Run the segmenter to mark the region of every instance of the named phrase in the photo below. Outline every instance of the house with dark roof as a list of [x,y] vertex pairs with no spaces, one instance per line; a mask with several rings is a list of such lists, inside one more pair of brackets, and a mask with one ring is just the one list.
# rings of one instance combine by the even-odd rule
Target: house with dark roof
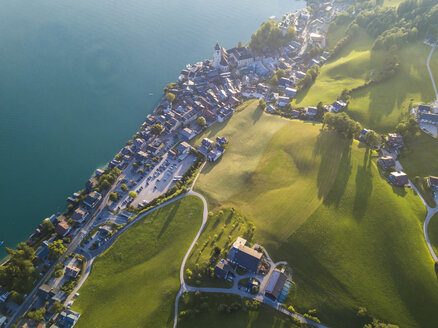
[[418,107],[418,111],[420,114],[423,113],[430,113],[431,111],[431,106],[427,106],[427,105],[420,104]]
[[438,177],[432,176],[430,176],[427,180],[428,187],[432,189],[433,191],[438,192]]
[[297,90],[292,88],[286,87],[284,91],[284,94],[288,96],[293,97],[296,95],[297,91]]
[[399,148],[403,147],[404,143],[403,139],[401,135],[397,133],[389,133],[386,139],[387,141],[391,146],[395,148]]
[[338,100],[331,104],[331,106],[332,112],[337,113],[343,110],[347,107],[347,103],[344,102],[340,100]]
[[71,265],[67,266],[66,266],[65,270],[65,274],[69,277],[73,278],[73,279],[77,277],[79,275],[80,271],[80,269],[78,267]]
[[81,208],[79,208],[75,210],[71,218],[75,221],[79,223],[83,222],[88,214],[88,213],[85,209]]
[[420,122],[434,125],[438,125],[438,114],[432,113],[421,113],[420,116]]
[[70,310],[65,310],[60,313],[59,317],[60,319],[58,324],[60,328],[71,328],[75,326],[81,315],[77,312]]
[[93,208],[97,206],[102,197],[100,193],[96,191],[93,191],[88,195],[84,201],[84,204],[90,208]]
[[390,156],[381,156],[377,161],[377,162],[381,167],[385,171],[390,169],[394,167],[395,167],[395,160]]
[[180,135],[183,139],[184,140],[188,141],[192,139],[196,134],[192,129],[188,128],[184,128],[180,133]]
[[409,182],[407,174],[401,171],[393,171],[395,172],[391,172],[389,178],[392,184],[396,186],[402,187],[408,184]]
[[251,272],[258,272],[258,267],[262,257],[262,253],[259,252],[247,246],[246,245],[246,240],[240,237],[238,237],[231,248],[227,257],[228,261]]
[[225,279],[229,276],[228,275],[232,268],[231,267],[228,261],[224,259],[221,259],[217,264],[214,269],[214,275],[220,279]]
[[266,286],[265,292],[265,296],[266,296],[271,299],[271,300],[276,301],[279,297],[287,280],[287,279],[286,275],[282,272],[276,269],[272,272],[272,273]]
[[71,228],[71,227],[68,223],[68,222],[64,220],[64,221],[59,222],[55,227],[55,232],[61,237],[65,237],[70,232]]

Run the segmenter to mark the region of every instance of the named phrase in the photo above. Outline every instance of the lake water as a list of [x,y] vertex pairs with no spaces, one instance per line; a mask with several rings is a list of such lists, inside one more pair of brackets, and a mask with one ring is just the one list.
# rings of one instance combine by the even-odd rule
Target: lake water
[[[65,198],[82,187],[94,170],[108,162],[138,128],[147,114],[151,112],[161,95],[163,87],[169,82],[176,80],[180,71],[186,64],[212,57],[214,44],[218,41],[226,48],[234,47],[239,41],[247,42],[260,24],[272,15],[279,17],[285,13],[305,7],[305,1],[289,0],[223,0],[219,1],[201,0],[127,0],[123,1],[107,0],[33,0],[0,0],[0,206],[0,240],[10,247],[27,238],[42,219],[65,208]],[[0,258],[6,253],[2,247]]]

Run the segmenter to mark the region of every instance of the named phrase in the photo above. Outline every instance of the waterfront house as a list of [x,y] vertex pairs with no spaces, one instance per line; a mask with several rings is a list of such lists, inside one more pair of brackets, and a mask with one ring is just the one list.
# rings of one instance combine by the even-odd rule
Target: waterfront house
[[92,191],[98,184],[98,179],[95,177],[93,177],[88,180],[85,185],[85,191],[88,192]]
[[379,158],[377,162],[381,167],[385,171],[390,169],[394,167],[395,167],[395,160],[390,156],[383,156]]
[[251,272],[257,272],[260,261],[262,257],[262,253],[259,252],[251,248],[246,246],[246,240],[240,237],[238,237],[231,248],[226,259],[230,262]]
[[430,176],[427,180],[428,187],[433,190],[433,191],[438,192],[438,177],[432,176]]
[[72,218],[75,222],[80,223],[84,221],[88,213],[85,209],[81,208],[79,208],[75,210],[71,218]]
[[97,206],[97,205],[102,198],[101,194],[95,190],[88,195],[84,201],[84,204],[91,209]]
[[49,240],[45,240],[47,241],[43,241],[40,248],[35,252],[35,256],[37,256],[40,260],[44,261],[47,257],[49,252],[48,250],[48,246],[50,242]]
[[220,279],[221,279],[225,280],[228,276],[228,275],[232,268],[231,267],[228,261],[224,259],[221,259],[217,264],[214,269],[214,275]]
[[55,227],[55,232],[61,237],[65,237],[70,232],[71,228],[67,221],[60,221]]
[[391,172],[389,178],[392,184],[396,186],[402,187],[408,184],[409,182],[407,174],[401,171],[394,171],[396,172]]

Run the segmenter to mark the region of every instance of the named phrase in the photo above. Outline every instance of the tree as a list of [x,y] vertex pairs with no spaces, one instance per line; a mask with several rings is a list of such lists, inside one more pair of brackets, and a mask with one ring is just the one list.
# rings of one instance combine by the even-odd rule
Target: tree
[[364,328],[399,328],[399,326],[391,324],[387,324],[376,319],[373,319],[372,323],[364,325]]
[[364,138],[366,143],[372,148],[376,148],[381,142],[381,138],[379,134],[372,130],[369,130],[365,135],[365,137]]
[[121,190],[126,191],[128,190],[126,189],[128,189],[126,184],[122,184],[121,186]]
[[58,240],[53,242],[48,245],[48,258],[50,259],[54,259],[59,257],[67,250],[65,246],[63,244],[62,240]]
[[286,32],[285,37],[284,37],[287,42],[289,42],[293,40],[296,36],[296,32],[294,26],[292,25],[290,26],[289,26]]
[[170,102],[173,103],[176,97],[175,94],[174,94],[170,92],[169,91],[166,95],[166,99]]
[[45,219],[42,223],[42,227],[45,232],[49,232],[54,230],[54,226],[50,220],[51,219]]
[[129,198],[130,196],[133,200],[134,199],[139,195],[134,191],[130,191],[129,194]]
[[200,127],[204,127],[206,123],[206,119],[203,117],[201,116],[197,118],[197,123]]
[[267,106],[264,100],[262,99],[260,99],[259,102],[258,108],[262,109],[260,110],[265,110]]
[[156,134],[154,135],[159,135],[161,134],[163,130],[163,126],[160,124],[154,124],[151,128],[152,133]]
[[239,41],[237,45],[237,48],[239,48],[243,47],[243,45],[242,41]]
[[64,308],[62,304],[61,303],[56,301],[56,302],[53,303],[52,307],[52,311],[56,313],[60,313],[62,312]]
[[36,322],[40,322],[43,321],[46,310],[45,308],[41,308],[41,309],[33,311],[28,312],[27,315],[28,318]]
[[114,193],[111,193],[109,197],[110,199],[110,200],[114,202],[118,200],[118,194],[116,192],[112,192]]
[[100,186],[102,190],[106,190],[110,188],[111,187],[111,183],[107,180],[106,179],[102,181],[100,185]]

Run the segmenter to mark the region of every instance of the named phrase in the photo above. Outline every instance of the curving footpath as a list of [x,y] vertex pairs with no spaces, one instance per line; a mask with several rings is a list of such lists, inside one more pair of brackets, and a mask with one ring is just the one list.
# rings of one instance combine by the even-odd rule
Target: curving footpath
[[430,67],[430,61],[433,53],[435,49],[435,46],[433,45],[430,53],[427,60],[427,66],[431,79],[434,88],[436,100],[438,101],[438,92],[436,84],[433,76],[432,71]]

